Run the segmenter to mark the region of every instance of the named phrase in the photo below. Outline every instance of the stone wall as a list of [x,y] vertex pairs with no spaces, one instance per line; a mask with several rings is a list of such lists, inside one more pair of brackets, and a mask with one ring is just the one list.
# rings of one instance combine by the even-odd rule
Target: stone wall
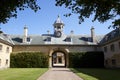
[[28,51],[26,52],[30,51],[34,51],[48,53],[48,55],[51,50],[60,49],[66,49],[70,52],[80,52],[93,51],[101,51],[101,50],[98,46],[94,45],[96,46],[90,45],[15,45],[13,48],[13,52],[23,52]]
[[[116,68],[120,68],[120,40],[115,40],[117,41],[113,41],[104,45],[103,47],[102,45],[102,50],[104,51],[105,61],[105,66],[107,67],[111,67],[111,68],[115,67]],[[111,45],[114,45],[114,49],[112,48],[114,50],[111,50]],[[108,50],[105,50],[105,46],[107,49]]]

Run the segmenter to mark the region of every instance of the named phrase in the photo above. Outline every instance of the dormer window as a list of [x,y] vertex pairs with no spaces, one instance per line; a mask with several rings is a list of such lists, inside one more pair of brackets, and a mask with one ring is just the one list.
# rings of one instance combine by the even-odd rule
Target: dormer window
[[30,37],[27,37],[27,42],[30,42],[31,41]]
[[72,41],[71,37],[68,37],[64,40],[67,42],[71,42]]
[[46,41],[49,42],[51,42],[51,37],[47,37]]

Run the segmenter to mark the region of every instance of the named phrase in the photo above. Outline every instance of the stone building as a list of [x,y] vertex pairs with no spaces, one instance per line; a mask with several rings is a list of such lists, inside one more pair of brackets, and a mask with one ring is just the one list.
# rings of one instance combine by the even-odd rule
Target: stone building
[[[47,34],[37,35],[28,35],[28,29],[25,25],[24,30],[24,35],[6,35],[7,37],[10,41],[7,41],[7,43],[10,43],[6,45],[10,47],[10,51],[9,52],[29,52],[34,52],[32,51],[38,52],[42,52],[49,56],[49,67],[61,66],[62,67],[67,67],[69,66],[69,62],[68,58],[69,52],[79,52],[96,51],[103,51],[105,56],[105,66],[108,67],[120,67],[120,61],[119,57],[120,53],[120,31],[119,29],[115,29],[115,30],[105,35],[95,35],[95,32],[93,26],[91,29],[91,34],[89,35],[75,35],[73,31],[68,35],[64,34],[64,24],[62,20],[61,20],[59,16],[58,16],[57,20],[54,22],[53,26],[54,30],[53,34],[50,34],[48,30],[47,32],[48,32]],[[6,53],[2,53],[1,55],[6,55]],[[0,57],[1,62],[4,63],[6,62],[2,62],[2,58]],[[3,32],[0,36],[5,35]],[[10,60],[8,60],[8,65],[10,62]],[[5,42],[1,43],[3,45],[4,43]],[[4,60],[8,57],[4,58]],[[4,41],[6,41],[5,39]],[[3,51],[5,51],[4,49]],[[9,68],[9,65],[8,66]]]
[[9,36],[5,34],[1,33],[1,30],[0,33],[0,69],[4,68],[8,68],[10,65],[10,53],[12,52],[12,48],[13,44],[11,39],[10,36]]

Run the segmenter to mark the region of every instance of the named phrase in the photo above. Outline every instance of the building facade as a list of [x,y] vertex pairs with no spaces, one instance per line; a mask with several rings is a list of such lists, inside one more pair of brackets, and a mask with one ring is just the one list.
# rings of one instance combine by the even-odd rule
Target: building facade
[[[48,32],[47,34],[37,35],[28,35],[28,29],[25,25],[24,30],[24,35],[7,35],[7,37],[10,41],[8,42],[11,44],[5,44],[6,45],[4,46],[9,46],[10,52],[9,50],[9,55],[5,53],[5,52],[0,55],[2,55],[5,57],[0,57],[0,59],[4,58],[4,62],[1,60],[0,62],[5,63],[5,60],[9,59],[8,62],[8,66],[9,68],[10,60],[10,53],[13,52],[13,53],[20,52],[42,52],[49,56],[49,67],[54,67],[58,66],[63,67],[67,67],[69,66],[69,62],[68,58],[69,52],[81,52],[98,51],[103,51],[105,56],[105,66],[108,67],[115,67],[119,68],[120,66],[120,36],[119,32],[120,32],[119,28],[105,35],[95,35],[95,32],[93,26],[91,29],[91,34],[89,35],[75,35],[73,31],[68,35],[65,35],[64,32],[64,24],[62,20],[61,20],[59,16],[58,16],[57,20],[54,22],[53,26],[54,30],[53,34],[50,34],[48,30],[47,32]],[[1,45],[3,45],[4,43],[1,42]],[[4,35],[4,33],[0,34],[3,35]]]
[[11,38],[8,38],[6,34],[0,34],[0,69],[7,68],[10,66],[10,54],[12,51],[12,47],[13,45],[10,39]]

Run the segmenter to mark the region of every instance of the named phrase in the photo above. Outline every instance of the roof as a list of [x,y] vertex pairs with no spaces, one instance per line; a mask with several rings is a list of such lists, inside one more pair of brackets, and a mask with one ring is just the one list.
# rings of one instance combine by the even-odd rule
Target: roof
[[54,37],[51,33],[51,36],[50,34],[48,35],[28,35],[27,42],[28,43],[23,43],[22,38],[23,40],[23,35],[10,35],[10,36],[12,40],[15,45],[37,45],[52,44],[67,44],[76,45],[74,44],[79,45],[95,45],[99,43],[103,37],[101,36],[96,36],[96,43],[93,43],[91,37],[88,35],[63,35],[62,37],[58,38]]
[[62,20],[60,18],[58,14],[58,17],[56,21],[55,20],[54,24],[64,24]]
[[7,34],[1,33],[0,36],[0,42],[10,45],[13,45],[14,44],[12,40],[11,41],[11,37]]
[[116,29],[105,35],[101,41],[99,42],[102,44],[112,41],[118,39],[120,39],[120,29],[118,28],[116,28]]

